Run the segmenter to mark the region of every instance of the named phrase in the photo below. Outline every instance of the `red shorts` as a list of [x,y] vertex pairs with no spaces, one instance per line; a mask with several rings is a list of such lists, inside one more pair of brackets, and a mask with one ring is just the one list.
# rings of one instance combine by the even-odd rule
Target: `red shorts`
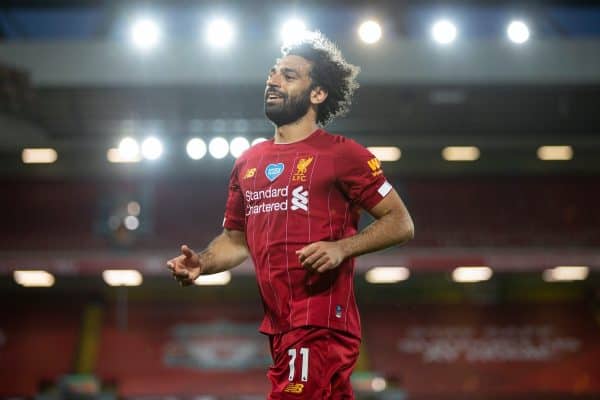
[[318,327],[300,327],[282,334],[269,336],[270,346],[273,363],[267,375],[271,382],[272,387],[268,400],[292,399],[321,400],[354,399],[354,394],[350,381],[350,377],[359,355],[360,339],[340,331]]

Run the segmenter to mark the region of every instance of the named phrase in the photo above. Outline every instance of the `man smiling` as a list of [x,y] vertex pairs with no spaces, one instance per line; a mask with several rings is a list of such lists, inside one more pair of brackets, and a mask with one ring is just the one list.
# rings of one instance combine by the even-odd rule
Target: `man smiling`
[[[283,55],[270,70],[265,87],[265,114],[275,127],[274,139],[253,146],[236,161],[231,174],[223,230],[202,252],[196,253],[186,245],[181,246],[182,254],[166,262],[174,277],[185,287],[202,274],[213,274],[233,268],[250,256],[254,264],[265,315],[259,330],[269,336],[273,363],[268,374],[272,387],[269,399],[354,399],[350,376],[358,357],[361,333],[360,320],[353,287],[354,257],[408,241],[414,236],[413,222],[402,200],[384,176],[380,162],[361,145],[342,136],[328,133],[321,128],[335,118],[348,112],[357,83],[358,68],[346,62],[337,48],[319,32],[304,41],[284,48]],[[366,209],[376,220],[359,233],[357,229],[360,209]]]

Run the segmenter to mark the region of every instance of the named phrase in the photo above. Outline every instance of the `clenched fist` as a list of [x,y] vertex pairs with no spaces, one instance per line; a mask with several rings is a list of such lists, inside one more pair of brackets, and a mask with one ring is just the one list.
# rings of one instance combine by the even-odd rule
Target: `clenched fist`
[[193,251],[186,245],[181,245],[181,255],[167,261],[167,267],[171,272],[173,277],[179,282],[180,286],[190,286],[198,277],[202,271],[202,266],[200,262],[198,254]]

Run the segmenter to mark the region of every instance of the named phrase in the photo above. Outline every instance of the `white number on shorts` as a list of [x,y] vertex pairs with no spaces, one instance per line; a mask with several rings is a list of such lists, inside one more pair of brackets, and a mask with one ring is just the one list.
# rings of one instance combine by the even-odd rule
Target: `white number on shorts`
[[[301,381],[306,382],[308,381],[308,373],[309,353],[309,349],[304,347],[300,348],[300,354],[302,358]],[[290,356],[289,367],[289,378],[288,376],[289,381],[293,381],[295,374],[295,362],[297,354],[297,350],[292,348],[288,350],[288,355]]]

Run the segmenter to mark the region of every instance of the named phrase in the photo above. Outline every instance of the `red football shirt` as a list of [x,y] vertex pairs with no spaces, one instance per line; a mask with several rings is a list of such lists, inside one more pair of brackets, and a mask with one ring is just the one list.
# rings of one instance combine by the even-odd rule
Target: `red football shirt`
[[309,272],[302,267],[295,252],[308,244],[320,241],[334,241],[356,234],[360,208],[370,210],[390,192],[392,187],[383,176],[380,162],[366,149],[354,141],[319,129],[303,140],[289,144],[276,144],[271,140],[253,146],[237,159],[231,174],[228,197],[223,225],[227,229],[244,231],[254,265],[265,312],[260,331],[266,334],[282,333],[296,327],[312,325],[342,330],[360,338],[360,321],[353,288],[354,259],[347,259],[334,269],[322,274]]

